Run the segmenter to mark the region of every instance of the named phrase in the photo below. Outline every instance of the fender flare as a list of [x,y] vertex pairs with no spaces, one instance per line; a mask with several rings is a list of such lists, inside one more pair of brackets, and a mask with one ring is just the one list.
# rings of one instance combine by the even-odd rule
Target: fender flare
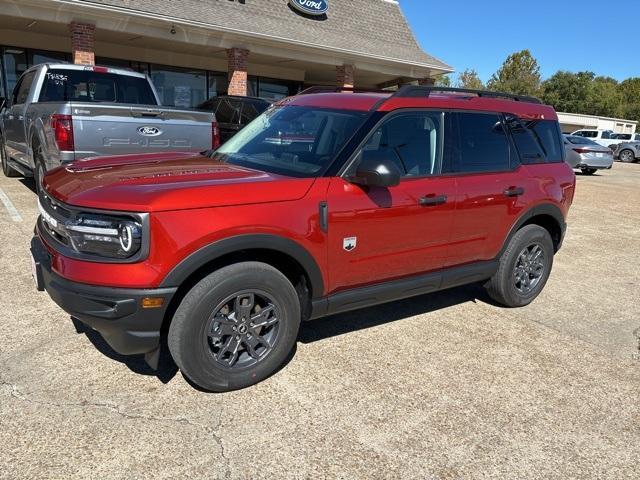
[[543,203],[535,206],[524,212],[518,219],[511,228],[501,249],[497,257],[500,258],[507,247],[512,237],[525,223],[535,216],[544,215],[552,216],[557,223],[561,232],[560,243],[559,241],[558,249],[560,249],[566,228],[566,223],[561,210],[557,205],[550,203]]
[[269,234],[249,234],[230,237],[212,243],[197,250],[186,257],[171,270],[160,284],[160,288],[178,287],[190,276],[204,265],[225,255],[241,251],[254,249],[271,250],[284,254],[298,262],[305,272],[309,280],[313,298],[320,298],[324,293],[324,283],[321,271],[313,256],[302,246],[295,241],[281,236]]

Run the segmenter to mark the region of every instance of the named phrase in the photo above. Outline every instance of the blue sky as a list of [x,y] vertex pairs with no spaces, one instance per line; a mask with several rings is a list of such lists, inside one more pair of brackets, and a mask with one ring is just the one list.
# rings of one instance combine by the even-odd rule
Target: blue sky
[[530,50],[540,65],[543,78],[547,78],[560,69],[574,71],[590,70],[599,75],[611,76],[619,80],[640,75],[640,0],[554,0],[507,1],[503,0],[478,1],[468,0],[400,0],[400,5],[423,49],[455,68],[457,72],[470,68],[476,69],[484,82],[499,68],[509,54],[526,48]]

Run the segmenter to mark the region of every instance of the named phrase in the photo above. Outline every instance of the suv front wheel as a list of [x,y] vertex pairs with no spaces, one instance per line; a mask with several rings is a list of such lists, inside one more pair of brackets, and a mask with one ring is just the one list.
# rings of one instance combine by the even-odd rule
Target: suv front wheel
[[257,383],[274,373],[285,361],[295,345],[301,318],[300,303],[295,289],[287,277],[270,265],[258,262],[243,262],[222,268],[205,277],[188,292],[177,309],[169,329],[168,346],[175,362],[187,378],[203,389],[218,392],[240,389]]
[[529,304],[538,296],[544,287],[550,274],[553,265],[554,247],[549,232],[544,228],[538,225],[526,225],[514,234],[500,258],[498,270],[485,286],[490,296],[499,303],[508,307],[521,307]]

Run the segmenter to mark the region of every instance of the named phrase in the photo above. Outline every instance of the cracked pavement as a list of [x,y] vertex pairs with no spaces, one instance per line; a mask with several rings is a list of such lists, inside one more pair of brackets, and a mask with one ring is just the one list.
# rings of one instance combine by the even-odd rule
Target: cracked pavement
[[62,478],[136,479],[141,478],[255,479],[266,478],[587,478],[636,479],[640,477],[640,362],[636,331],[640,326],[640,277],[637,254],[640,237],[640,166],[616,163],[613,170],[579,177],[576,198],[570,215],[568,234],[545,291],[533,305],[514,311],[493,306],[479,286],[469,286],[312,322],[302,328],[295,356],[279,373],[253,388],[225,394],[210,394],[193,389],[165,356],[157,376],[138,357],[128,358],[116,354],[94,333],[74,324],[45,294],[36,292],[31,279],[28,248],[37,209],[30,182],[0,177],[0,186],[15,205],[24,221],[15,223],[0,204],[0,479]]

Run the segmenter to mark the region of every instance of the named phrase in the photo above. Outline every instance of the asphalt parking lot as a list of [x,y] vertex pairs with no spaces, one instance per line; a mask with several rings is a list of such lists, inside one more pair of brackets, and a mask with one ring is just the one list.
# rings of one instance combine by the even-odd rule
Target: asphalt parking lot
[[[493,306],[479,286],[469,286],[304,324],[295,356],[279,373],[253,388],[226,394],[208,394],[192,388],[167,360],[157,376],[140,359],[117,356],[94,332],[78,332],[69,318],[45,294],[34,291],[28,249],[36,213],[35,195],[28,182],[0,177],[0,384],[0,478],[339,478],[612,478],[640,478],[640,361],[633,359],[639,352],[634,330],[640,328],[640,165],[615,163],[614,169],[589,177],[580,175],[565,244],[557,257],[549,284],[536,302],[525,309],[509,310]],[[10,213],[3,203],[8,199],[16,208]]]

